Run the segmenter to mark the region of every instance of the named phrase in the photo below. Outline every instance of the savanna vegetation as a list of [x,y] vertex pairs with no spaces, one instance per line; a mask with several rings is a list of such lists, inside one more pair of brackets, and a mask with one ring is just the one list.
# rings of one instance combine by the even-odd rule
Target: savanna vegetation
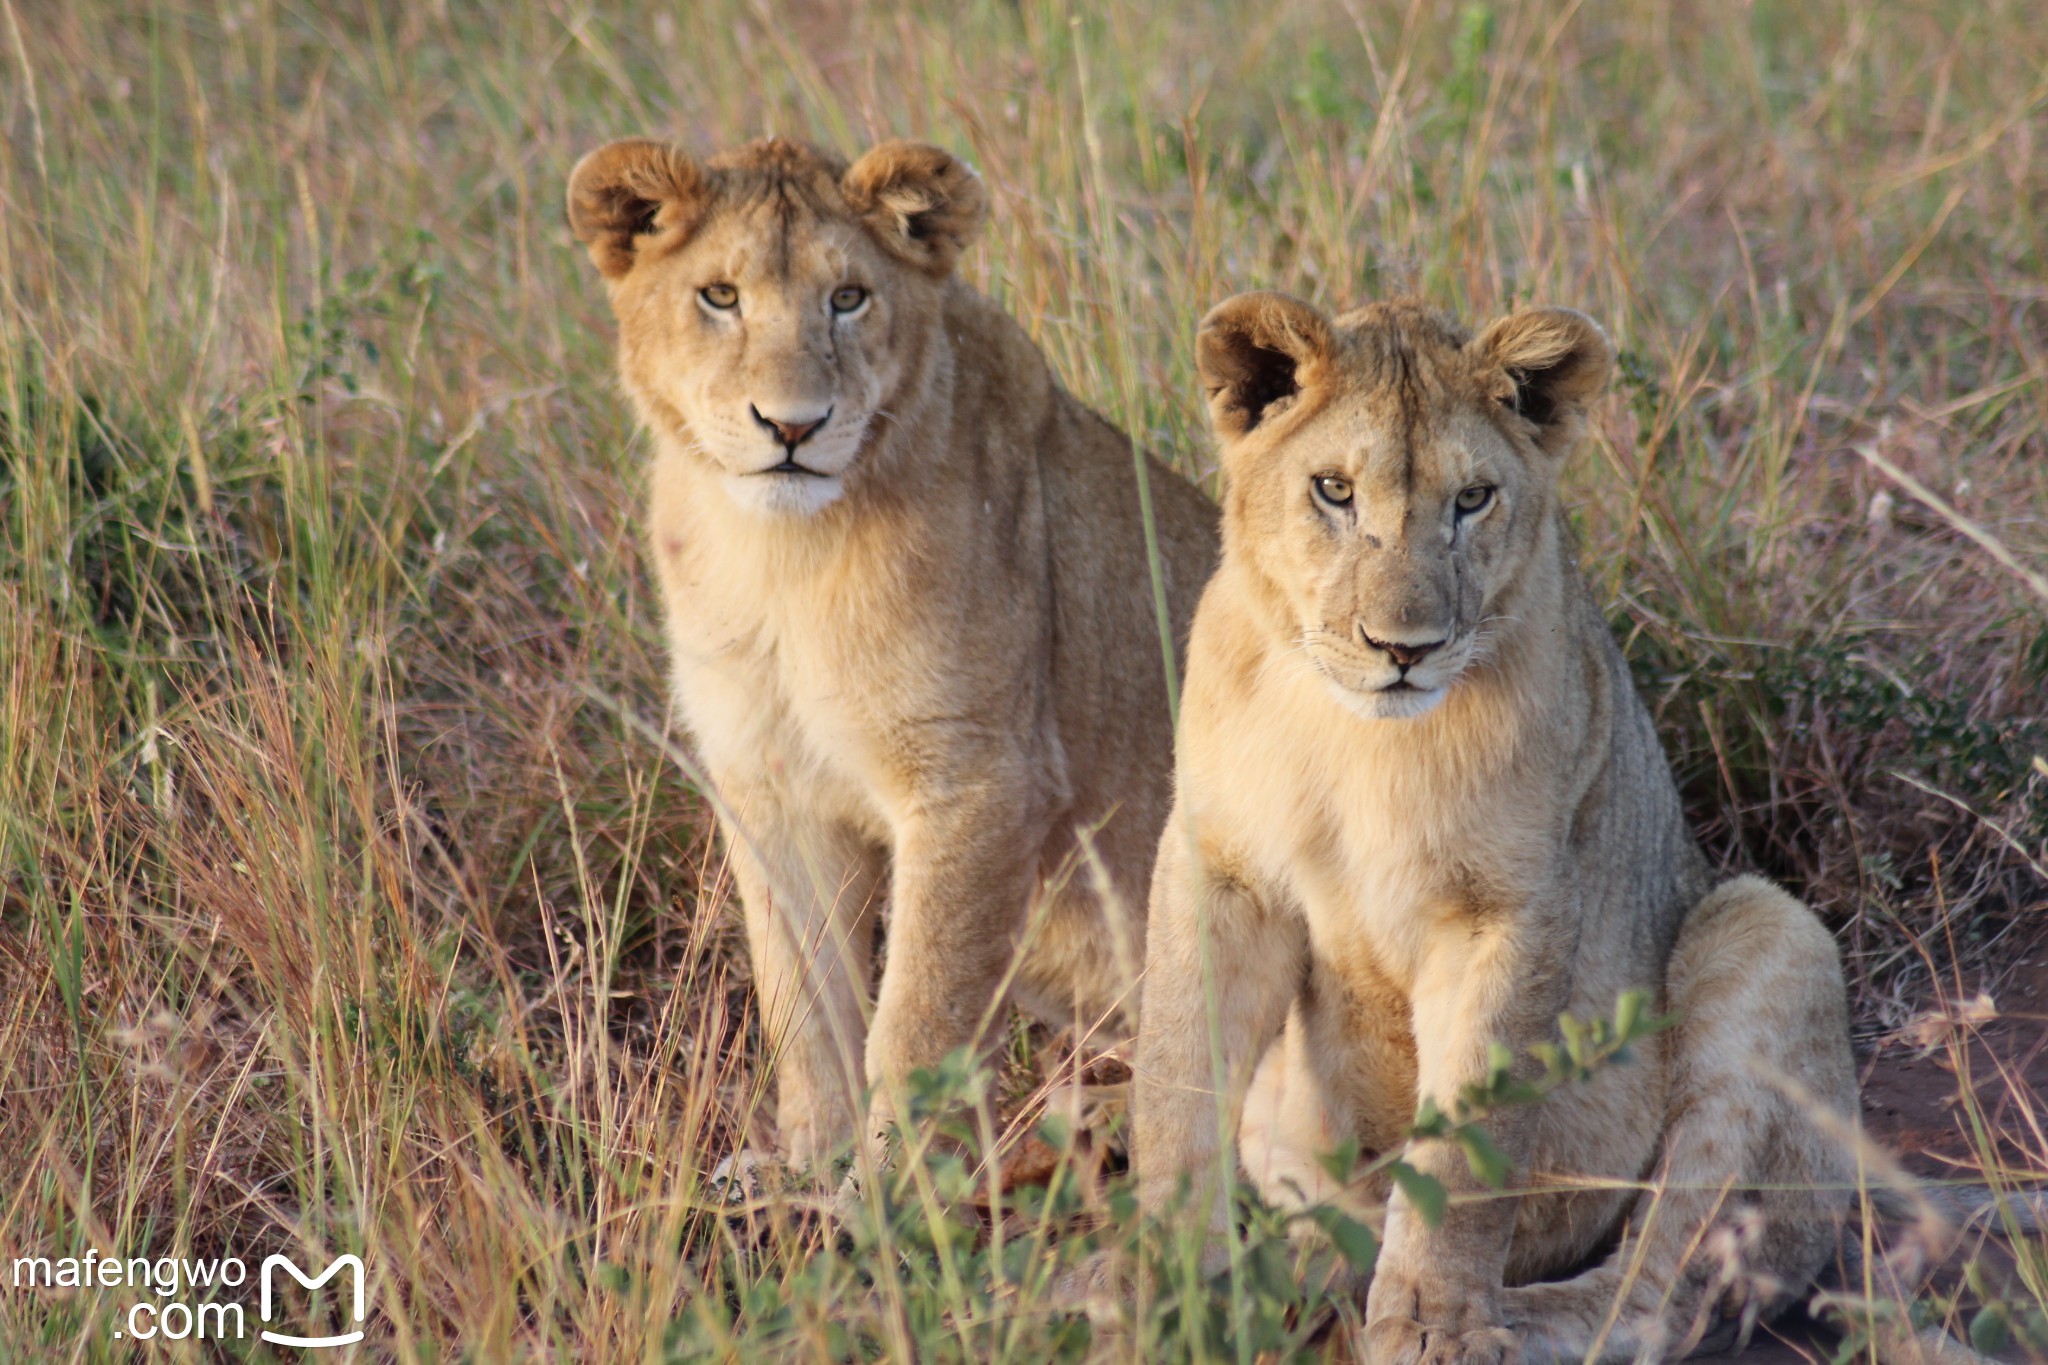
[[[1191,363],[1193,321],[1240,288],[1281,287],[1332,306],[1410,291],[1474,318],[1532,299],[1583,308],[1612,331],[1622,371],[1569,475],[1585,555],[1714,855],[1782,878],[1839,931],[1865,1054],[1917,1044],[1978,1067],[1968,1041],[2048,947],[2048,27],[2024,0],[1691,4],[1670,0],[1281,0],[1261,5],[574,3],[0,2],[0,1255],[364,1256],[371,1311],[361,1357],[387,1360],[1341,1358],[1345,1304],[1302,1283],[1274,1217],[1250,1208],[1232,1276],[1202,1284],[1186,1245],[1141,1222],[1116,1170],[1118,1064],[1039,1028],[1006,1025],[990,1067],[932,1076],[927,1099],[960,1134],[844,1227],[798,1196],[727,1205],[709,1175],[756,1130],[765,1080],[732,886],[666,714],[657,619],[634,535],[639,438],[612,381],[609,312],[560,209],[568,167],[612,136],[656,132],[703,152],[773,130],[852,152],[892,134],[940,141],[982,169],[995,216],[961,268],[1024,322],[1070,388],[1199,482],[1215,479]],[[120,1332],[132,1290],[0,1290],[0,1359],[297,1359],[249,1339],[140,1344]],[[1982,1347],[2048,1351],[2048,1252],[2026,1245],[1914,1289]],[[1967,1179],[2004,1186],[2048,1173],[2047,1112],[2019,1060],[1956,1088]],[[1118,1327],[1057,1297],[1061,1272],[1100,1249],[1152,1264],[1155,1290]],[[1369,1229],[1328,1219],[1338,1255],[1369,1258]],[[1610,1029],[1553,1067],[1617,1064]]]

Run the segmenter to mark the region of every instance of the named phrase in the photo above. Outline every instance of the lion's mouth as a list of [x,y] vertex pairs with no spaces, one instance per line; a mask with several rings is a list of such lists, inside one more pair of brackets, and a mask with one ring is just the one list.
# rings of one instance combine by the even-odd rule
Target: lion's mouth
[[756,471],[756,475],[795,475],[816,478],[832,477],[824,471],[815,470],[796,461],[792,458],[786,458],[781,463],[763,470]]

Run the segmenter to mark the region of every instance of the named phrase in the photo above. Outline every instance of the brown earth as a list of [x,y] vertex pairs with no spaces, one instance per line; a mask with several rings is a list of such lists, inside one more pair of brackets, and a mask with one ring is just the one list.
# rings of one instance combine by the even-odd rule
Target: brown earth
[[1969,1108],[1960,1102],[1967,1088],[1988,1128],[2001,1135],[2000,1156],[2017,1167],[2038,1167],[2048,1144],[2039,1125],[2048,1121],[2039,1101],[2048,1094],[2048,941],[2043,941],[2016,961],[2008,984],[1995,998],[1996,1016],[1977,1026],[1951,1026],[1943,1017],[1969,1010],[1933,1011],[1921,1016],[1918,1036],[1887,1038],[1866,1061],[1863,1082],[1865,1131],[1902,1157],[1909,1172],[1934,1180],[1981,1176],[1980,1163],[1970,1140],[1972,1121]]

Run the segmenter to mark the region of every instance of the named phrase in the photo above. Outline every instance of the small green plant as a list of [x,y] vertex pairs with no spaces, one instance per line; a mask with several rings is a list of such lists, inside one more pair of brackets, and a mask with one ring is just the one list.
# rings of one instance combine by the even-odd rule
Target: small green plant
[[1446,101],[1462,120],[1470,120],[1478,110],[1484,91],[1483,63],[1494,43],[1498,22],[1493,6],[1483,3],[1468,3],[1459,10],[1456,29],[1451,44],[1451,71],[1444,90]]
[[[1107,1259],[1126,1284],[1144,1284],[1112,1331],[1149,1359],[1308,1358],[1337,1319],[1356,1308],[1348,1287],[1371,1275],[1379,1242],[1371,1226],[1329,1204],[1282,1212],[1240,1185],[1232,1208],[1236,1250],[1227,1269],[1204,1275],[1199,1252],[1204,1222],[1188,1204],[1189,1189],[1143,1212],[1126,1176],[1114,1176],[1091,1189],[1073,1132],[1058,1118],[1041,1119],[1035,1134],[1062,1155],[1045,1183],[992,1191],[1002,1156],[986,1146],[992,1074],[958,1051],[936,1068],[914,1073],[909,1083],[909,1119],[894,1162],[872,1197],[838,1202],[833,1220],[798,1214],[801,1192],[785,1192],[728,1221],[753,1233],[725,1239],[705,1270],[717,1291],[699,1299],[666,1339],[671,1359],[721,1359],[741,1340],[754,1352],[802,1354],[815,1345],[837,1356],[887,1354],[896,1330],[921,1359],[981,1359],[1022,1346],[1056,1360],[1084,1359],[1098,1331],[1080,1306],[1058,1304],[1058,1285]],[[1481,1179],[1497,1190],[1508,1180],[1508,1165],[1485,1131],[1489,1118],[1629,1060],[1629,1047],[1666,1024],[1644,1014],[1645,996],[1632,992],[1619,999],[1613,1018],[1560,1019],[1561,1042],[1535,1048],[1523,1076],[1503,1048],[1486,1078],[1462,1093],[1448,1110],[1422,1105],[1407,1136],[1455,1142]],[[1321,1159],[1340,1185],[1390,1180],[1432,1224],[1441,1218],[1449,1197],[1441,1185],[1393,1152],[1363,1162],[1355,1140]],[[1034,1299],[1046,1306],[1020,1320],[1006,1303]],[[822,1319],[812,1305],[835,1305]]]

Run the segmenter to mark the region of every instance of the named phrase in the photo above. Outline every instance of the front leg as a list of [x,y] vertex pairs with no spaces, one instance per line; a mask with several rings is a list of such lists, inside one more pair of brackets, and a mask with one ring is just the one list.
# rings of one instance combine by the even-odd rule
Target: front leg
[[870,979],[873,905],[884,873],[883,857],[849,830],[821,818],[788,809],[776,791],[729,778],[717,783],[732,817],[721,821],[743,908],[763,1030],[774,1064],[778,1122],[783,1152],[792,1167],[823,1178],[830,1158],[848,1143],[854,1131],[865,1009]]
[[1133,1160],[1142,1198],[1155,1207],[1172,1196],[1183,1177],[1194,1182],[1199,1207],[1209,1207],[1212,1234],[1226,1233],[1228,1212],[1220,1161],[1258,1059],[1282,1027],[1288,1005],[1301,988],[1307,956],[1305,925],[1298,915],[1271,912],[1202,845],[1178,808],[1165,829],[1152,883],[1135,1078]]
[[1038,855],[1046,837],[1047,817],[1030,799],[1030,780],[992,766],[975,786],[927,796],[898,821],[892,873],[892,896],[885,964],[866,1050],[866,1073],[872,1088],[867,1132],[872,1149],[879,1153],[906,1097],[904,1089],[913,1070],[935,1068],[952,1050],[983,1045],[999,1004],[998,997],[1020,941],[1039,874]]
[[[1403,1192],[1390,1201],[1384,1239],[1367,1302],[1365,1344],[1373,1365],[1495,1365],[1518,1355],[1516,1338],[1501,1326],[1500,1299],[1518,1201],[1494,1193],[1474,1174],[1462,1148],[1448,1139],[1411,1141],[1403,1160],[1442,1185],[1451,1198],[1440,1224],[1431,1228]],[[1476,923],[1464,916],[1431,930],[1412,992],[1418,1094],[1454,1116],[1464,1090],[1486,1080],[1491,1044],[1504,1043],[1515,1055],[1518,1076],[1528,1073],[1527,1047],[1547,1037],[1567,999],[1569,937],[1547,928],[1559,919],[1532,912]],[[1483,1127],[1510,1164],[1510,1185],[1527,1172],[1534,1117],[1526,1106],[1510,1106],[1488,1116]]]

